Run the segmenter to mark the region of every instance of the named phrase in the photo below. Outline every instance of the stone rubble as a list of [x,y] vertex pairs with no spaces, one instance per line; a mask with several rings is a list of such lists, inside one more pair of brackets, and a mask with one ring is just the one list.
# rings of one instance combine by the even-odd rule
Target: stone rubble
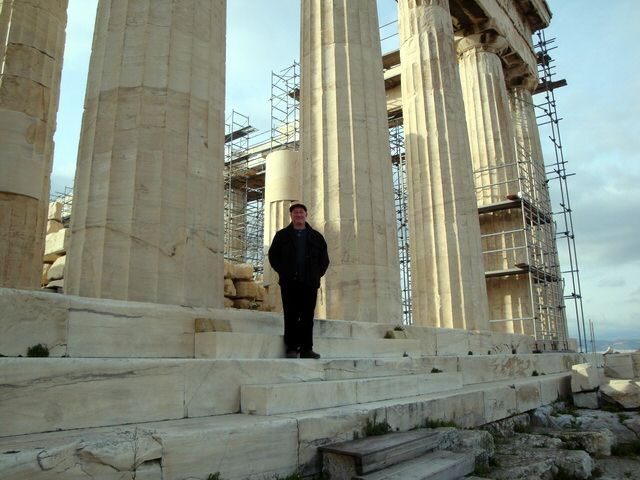
[[41,286],[51,291],[62,293],[64,286],[64,273],[66,262],[66,253],[70,239],[70,230],[64,227],[63,220],[63,213],[64,203],[60,199],[49,203],[43,263]]
[[494,436],[495,452],[489,461],[490,469],[475,469],[482,477],[465,477],[469,479],[487,478],[508,480],[527,479],[554,479],[560,475],[564,478],[581,479],[597,478],[610,480],[617,479],[640,479],[640,457],[612,457],[612,450],[618,443],[640,442],[640,413],[636,411],[614,413],[600,410],[572,409],[561,402],[551,405],[547,405],[527,413],[484,426]]

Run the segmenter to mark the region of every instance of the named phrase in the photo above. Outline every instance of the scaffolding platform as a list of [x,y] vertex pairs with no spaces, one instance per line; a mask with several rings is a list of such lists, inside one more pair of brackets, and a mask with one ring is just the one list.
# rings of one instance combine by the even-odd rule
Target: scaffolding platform
[[544,212],[534,204],[527,199],[519,197],[516,195],[510,195],[506,200],[490,204],[479,206],[478,211],[479,214],[484,214],[513,209],[525,209],[526,217],[528,223],[538,225],[551,223],[553,220],[550,214]]

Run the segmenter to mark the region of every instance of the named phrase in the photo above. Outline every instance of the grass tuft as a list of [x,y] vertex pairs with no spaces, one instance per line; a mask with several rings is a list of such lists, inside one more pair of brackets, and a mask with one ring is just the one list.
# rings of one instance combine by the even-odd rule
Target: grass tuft
[[440,428],[445,427],[462,428],[453,421],[439,420],[425,419],[422,426],[424,428]]
[[367,423],[364,429],[363,434],[364,437],[377,436],[386,434],[390,432],[391,428],[387,421],[378,422],[367,420]]
[[49,357],[49,350],[47,346],[39,343],[39,344],[33,346],[28,348],[27,351],[27,357]]

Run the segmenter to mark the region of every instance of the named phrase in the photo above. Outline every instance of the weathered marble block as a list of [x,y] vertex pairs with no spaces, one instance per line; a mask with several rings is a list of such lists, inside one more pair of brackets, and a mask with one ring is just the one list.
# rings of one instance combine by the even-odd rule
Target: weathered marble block
[[548,405],[562,399],[568,398],[567,390],[570,390],[571,376],[568,372],[565,374],[558,374],[542,376],[540,379],[540,397],[542,405]]
[[283,335],[254,334],[248,333],[220,332],[202,332],[195,335],[195,358],[284,358],[285,350]]
[[516,399],[516,407],[517,413],[523,413],[541,406],[542,404],[540,390],[540,380],[525,380],[515,383]]
[[462,376],[457,373],[442,373],[430,374],[406,375],[400,375],[392,377],[358,379],[356,389],[357,403],[364,403],[384,400],[401,397],[422,395],[426,394],[459,389],[462,387]]
[[601,385],[601,393],[609,400],[617,403],[624,408],[631,409],[636,409],[640,407],[640,382],[629,380],[611,380]]
[[71,229],[64,229],[46,236],[44,255],[44,262],[53,261],[66,252],[69,242],[71,233]]
[[417,358],[405,357],[398,358],[381,358],[343,359],[329,360],[325,364],[326,379],[331,380],[355,378],[416,374],[433,373],[434,369],[443,372],[452,373],[457,372],[457,358],[453,357],[421,357]]
[[56,220],[48,220],[47,223],[46,232],[44,233],[48,234],[46,235],[56,233],[61,230],[63,229],[63,224],[60,222]]
[[241,263],[231,265],[233,268],[231,273],[231,277],[235,280],[252,280],[254,271],[252,264]]
[[490,389],[484,391],[483,402],[484,400],[484,410],[485,418],[487,423],[507,418],[518,413],[516,398],[516,391],[515,387],[506,385],[498,388]]
[[326,408],[357,403],[356,390],[356,381],[345,381],[308,382],[301,384],[241,385],[241,412],[262,415],[270,415]]
[[169,430],[162,425],[158,425],[157,437],[161,439],[163,448],[163,458],[162,465],[164,478],[206,478],[210,473],[220,472],[221,478],[277,478],[292,474],[298,468],[298,427],[295,419],[278,417],[258,418],[254,416],[235,415],[225,418],[220,417],[199,419],[196,424],[191,424],[182,431],[178,428]]
[[71,309],[68,313],[67,355],[71,357],[100,357],[111,358],[118,357],[141,358],[194,358],[194,318],[175,312],[156,312],[156,316],[147,316],[131,311],[127,313],[115,310]]
[[64,271],[66,263],[66,255],[63,255],[55,260],[53,264],[50,267],[47,272],[47,279],[48,281],[60,279],[64,277]]
[[632,354],[619,353],[621,354],[610,354],[604,355],[605,375],[610,378],[619,379],[634,379],[634,371]]
[[475,355],[488,355],[494,353],[492,334],[490,331],[481,331],[476,330],[472,331],[468,331],[469,341],[469,350]]
[[574,365],[572,367],[571,384],[572,392],[575,393],[594,390],[598,387],[599,383],[597,372],[593,365],[589,363],[584,363],[580,364]]
[[47,220],[55,221],[59,223],[62,222],[62,214],[63,202],[59,201],[50,202],[48,208],[48,213]]
[[469,345],[469,332],[465,330],[455,329],[438,328],[436,331],[436,343],[437,355],[464,355],[468,354],[470,350]]
[[105,361],[101,359],[62,359],[0,358],[0,370],[4,382],[0,390],[0,412],[1,435],[5,436],[56,430],[111,425],[167,419],[176,419],[186,417],[185,406],[184,372],[174,360],[164,362],[139,360]]
[[237,297],[251,299],[256,299],[258,292],[258,287],[256,283],[252,281],[236,280],[234,284],[236,292],[235,295]]

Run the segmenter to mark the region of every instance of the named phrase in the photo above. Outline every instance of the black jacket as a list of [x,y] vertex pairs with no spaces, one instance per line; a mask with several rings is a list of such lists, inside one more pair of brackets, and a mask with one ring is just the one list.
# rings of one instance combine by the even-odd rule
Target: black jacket
[[[291,222],[288,226],[278,231],[275,235],[268,253],[269,261],[273,269],[279,274],[279,284],[294,281],[296,269],[296,258],[295,231]],[[305,270],[303,283],[309,286],[317,288],[320,286],[320,279],[325,273],[329,265],[329,260],[326,242],[322,234],[313,229],[307,222],[306,227],[308,231],[307,237],[305,261]]]

